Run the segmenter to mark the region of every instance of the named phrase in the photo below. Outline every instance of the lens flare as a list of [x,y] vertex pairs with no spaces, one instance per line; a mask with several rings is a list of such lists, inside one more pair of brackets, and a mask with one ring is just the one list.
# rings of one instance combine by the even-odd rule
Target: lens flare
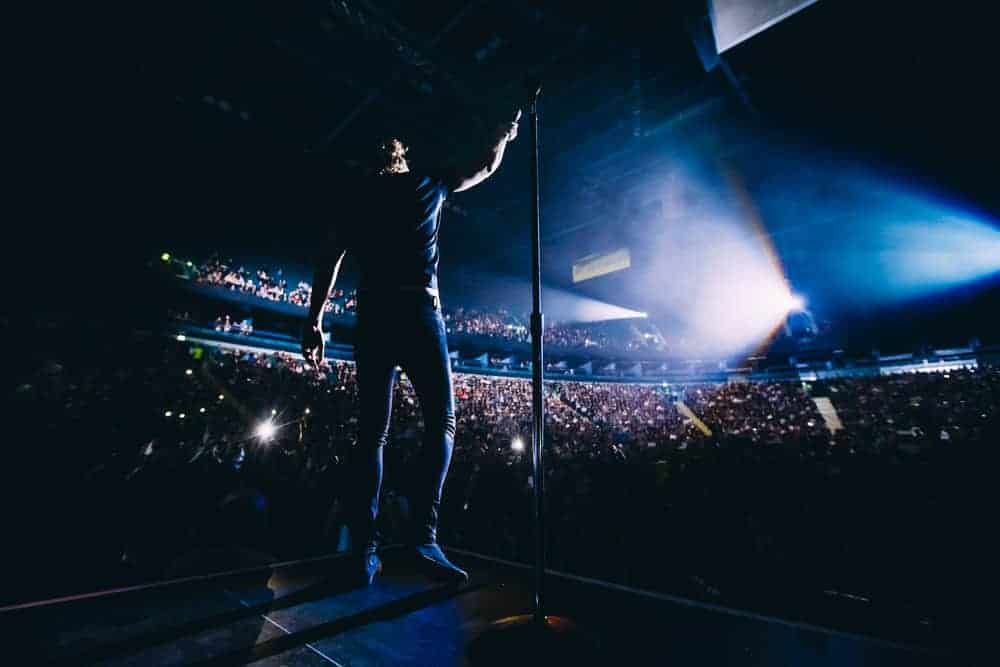
[[277,430],[277,427],[270,418],[261,422],[255,429],[254,433],[257,438],[264,442],[270,441],[275,435]]

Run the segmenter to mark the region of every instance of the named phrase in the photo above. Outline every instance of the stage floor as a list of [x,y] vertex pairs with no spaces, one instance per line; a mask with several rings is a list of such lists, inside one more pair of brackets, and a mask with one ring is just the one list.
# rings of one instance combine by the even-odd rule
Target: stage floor
[[[400,665],[439,666],[475,664],[469,647],[492,620],[528,611],[531,598],[530,570],[455,552],[455,560],[469,568],[473,580],[461,587],[436,585],[413,573],[389,554],[385,574],[370,587],[341,586],[343,558],[331,558],[263,573],[188,583],[8,611],[0,614],[7,656],[20,656],[5,664],[208,665]],[[885,641],[680,600],[559,577],[548,578],[548,612],[573,618],[587,639],[586,664],[635,665],[881,665],[888,666],[972,664],[965,659]],[[533,664],[528,651],[517,667]]]

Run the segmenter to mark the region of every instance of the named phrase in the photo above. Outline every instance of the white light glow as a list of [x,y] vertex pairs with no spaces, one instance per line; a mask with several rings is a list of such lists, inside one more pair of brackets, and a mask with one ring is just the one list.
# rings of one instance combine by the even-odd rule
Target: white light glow
[[265,442],[271,440],[274,436],[277,430],[277,426],[269,419],[260,423],[256,428],[254,432],[257,438]]
[[798,294],[789,294],[789,304],[788,311],[799,311],[804,310],[807,304],[806,298]]
[[512,440],[511,447],[513,451],[520,452],[524,451],[524,442],[520,437],[516,437]]
[[721,208],[699,220],[676,224],[673,237],[663,240],[655,250],[659,250],[663,258],[637,277],[663,312],[671,313],[675,318],[669,337],[674,339],[672,349],[677,354],[692,358],[714,358],[748,351],[764,343],[800,302],[793,294],[768,236],[753,211]]
[[705,258],[710,264],[705,267],[690,316],[692,329],[690,337],[701,342],[706,352],[726,353],[763,341],[798,302],[791,293],[781,270],[762,249],[749,244],[742,246],[731,244],[724,251]]

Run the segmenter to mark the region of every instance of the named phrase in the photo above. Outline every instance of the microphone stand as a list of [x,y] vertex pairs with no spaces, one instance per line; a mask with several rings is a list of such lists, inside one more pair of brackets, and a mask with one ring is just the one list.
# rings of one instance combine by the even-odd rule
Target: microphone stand
[[544,514],[543,504],[544,488],[543,451],[544,447],[543,326],[544,317],[541,308],[540,215],[540,194],[539,141],[537,103],[541,89],[539,85],[533,92],[529,110],[529,123],[532,153],[531,166],[532,202],[533,210],[531,240],[532,248],[532,277],[533,309],[530,319],[532,346],[532,465],[534,505],[533,509],[535,548],[534,587],[534,622],[544,623],[544,581],[545,559]]
[[528,82],[528,88],[531,98],[529,109],[529,123],[532,154],[531,161],[531,184],[533,213],[531,234],[533,310],[530,319],[532,347],[532,448],[533,511],[535,559],[533,571],[533,601],[531,613],[507,617],[494,622],[470,645],[469,656],[473,665],[548,665],[563,662],[574,664],[594,656],[591,646],[584,642],[573,623],[566,618],[546,614],[545,595],[544,470],[543,463],[544,438],[543,335],[543,314],[541,308],[540,188],[538,98],[542,90],[540,82]]

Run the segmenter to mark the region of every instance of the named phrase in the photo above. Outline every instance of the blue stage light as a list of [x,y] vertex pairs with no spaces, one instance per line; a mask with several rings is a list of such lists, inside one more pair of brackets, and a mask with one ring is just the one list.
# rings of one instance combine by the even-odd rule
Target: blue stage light
[[882,234],[886,261],[883,268],[889,287],[905,292],[919,292],[961,285],[988,277],[1000,270],[1000,230],[986,224],[966,219],[944,217],[930,222],[897,222],[887,225]]
[[957,216],[936,204],[888,207],[863,225],[831,241],[827,250],[832,254],[826,264],[827,289],[851,296],[856,302],[891,303],[923,298],[982,281],[1000,273],[1000,229],[983,221]]

